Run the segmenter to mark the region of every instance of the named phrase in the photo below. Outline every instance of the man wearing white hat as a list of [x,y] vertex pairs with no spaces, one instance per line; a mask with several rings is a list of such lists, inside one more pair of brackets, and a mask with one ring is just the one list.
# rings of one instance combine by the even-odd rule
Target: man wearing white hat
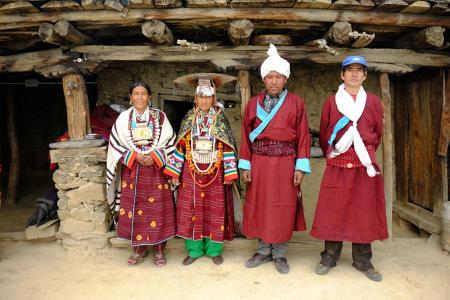
[[374,241],[388,238],[386,217],[383,179],[375,160],[375,153],[381,141],[383,126],[383,110],[380,98],[370,93],[366,93],[362,85],[367,75],[367,62],[363,56],[348,56],[342,63],[341,77],[344,83],[340,85],[336,94],[329,97],[323,105],[319,141],[327,162],[319,193],[319,198],[312,228],[311,235],[325,241],[325,249],[321,254],[322,259],[316,268],[316,274],[325,275],[336,265],[342,249],[343,241],[352,242],[353,266],[358,270],[364,272],[367,277],[374,281],[382,281],[382,276],[374,268],[371,262],[372,252],[370,244]]
[[258,250],[245,264],[249,269],[273,260],[279,273],[285,274],[289,272],[289,266],[286,259],[287,243],[292,238],[292,232],[306,230],[302,203],[300,186],[305,173],[310,173],[310,138],[304,101],[298,96],[289,92],[285,86],[290,75],[290,63],[280,57],[275,46],[271,44],[268,51],[268,57],[261,66],[261,76],[267,89],[252,98],[246,106],[242,127],[242,135],[240,153],[239,167],[242,171],[242,176],[247,185],[243,224],[242,230],[247,238],[257,238],[259,242]]

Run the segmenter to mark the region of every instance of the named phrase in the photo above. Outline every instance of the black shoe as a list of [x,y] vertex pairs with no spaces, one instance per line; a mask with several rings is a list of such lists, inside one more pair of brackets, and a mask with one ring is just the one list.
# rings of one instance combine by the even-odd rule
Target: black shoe
[[381,282],[382,280],[382,276],[376,269],[372,268],[369,269],[364,271],[362,271],[367,277],[368,278],[373,281],[377,282]]
[[320,263],[316,266],[315,271],[315,273],[319,275],[324,275],[328,274],[331,268],[331,267],[328,266],[321,263]]
[[271,254],[267,255],[263,255],[258,253],[255,253],[251,258],[246,261],[245,266],[248,268],[254,268],[264,263],[270,262],[272,259],[272,258]]
[[193,257],[188,256],[183,260],[182,264],[185,266],[187,266],[193,263],[197,258],[193,258]]
[[222,264],[224,260],[223,259],[220,255],[218,256],[216,256],[212,257],[212,262],[213,260],[214,264],[218,265]]
[[275,264],[277,271],[282,274],[286,274],[289,273],[289,266],[285,257],[276,257],[278,258],[274,258],[273,260]]

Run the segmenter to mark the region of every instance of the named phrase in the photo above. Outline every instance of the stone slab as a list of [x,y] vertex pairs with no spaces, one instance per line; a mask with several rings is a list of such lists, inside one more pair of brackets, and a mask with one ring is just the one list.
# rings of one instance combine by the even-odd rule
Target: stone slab
[[50,221],[52,224],[48,226],[44,227],[40,226],[41,227],[31,226],[27,227],[25,230],[25,239],[28,240],[32,240],[44,238],[55,237],[55,236],[58,231],[59,227],[59,223]]
[[88,148],[99,147],[105,145],[106,145],[106,141],[103,139],[92,139],[94,140],[90,140],[70,141],[66,141],[54,143],[50,143],[49,146],[52,149],[67,149]]

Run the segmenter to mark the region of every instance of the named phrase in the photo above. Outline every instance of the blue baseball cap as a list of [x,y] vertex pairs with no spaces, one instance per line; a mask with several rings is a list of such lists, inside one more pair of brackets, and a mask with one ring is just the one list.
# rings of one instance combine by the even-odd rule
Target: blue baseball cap
[[355,63],[360,64],[366,67],[367,69],[368,65],[367,62],[364,56],[347,56],[343,61],[341,67],[341,69],[343,69],[347,66]]

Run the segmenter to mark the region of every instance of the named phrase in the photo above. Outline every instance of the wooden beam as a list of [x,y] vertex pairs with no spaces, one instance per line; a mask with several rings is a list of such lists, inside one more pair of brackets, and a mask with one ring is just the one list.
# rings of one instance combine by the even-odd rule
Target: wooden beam
[[228,1],[226,0],[187,0],[186,3],[187,7],[192,8],[199,8],[218,7],[228,7],[229,5]]
[[18,188],[17,190],[19,176],[20,164],[19,145],[17,137],[17,130],[15,114],[14,95],[14,90],[7,90],[6,95],[7,127],[7,131],[10,149],[10,158],[9,173],[7,190],[6,199],[6,204],[11,205],[15,204],[17,200]]
[[86,134],[90,133],[91,130],[89,120],[89,107],[87,93],[84,79],[82,75],[74,73],[64,75],[62,79],[65,98],[67,114],[68,132],[71,140],[81,140],[85,138]]
[[230,39],[235,46],[248,45],[250,40],[251,35],[254,29],[254,25],[251,21],[247,20],[235,20],[230,23],[228,31],[228,35]]
[[[443,109],[441,119],[441,125],[439,141],[438,154],[441,156],[446,158],[448,154],[448,149],[450,141],[450,69],[447,69],[446,76],[446,84],[444,89],[445,91],[443,102]],[[445,166],[444,169],[448,169]]]
[[78,58],[78,54],[69,52],[63,53],[62,49],[54,49],[50,50],[40,51],[7,56],[0,56],[0,72],[25,72],[32,71],[36,68],[57,64],[63,62],[71,61]]
[[390,93],[390,88],[389,75],[385,73],[381,73],[379,78],[380,82],[381,97],[384,110],[384,125],[382,141],[383,163],[383,169],[384,183],[386,207],[386,215],[388,226],[389,237],[392,239],[392,214],[393,204],[395,201],[395,174],[394,148],[392,111],[392,99]]
[[154,20],[159,20],[168,23],[181,22],[185,22],[193,20],[203,20],[203,25],[211,25],[215,23],[243,19],[248,19],[255,23],[255,21],[271,21],[276,20],[280,22],[296,20],[298,22],[332,22],[345,21],[355,24],[391,25],[413,27],[436,26],[450,27],[450,18],[443,16],[427,15],[405,14],[396,14],[381,12],[353,11],[341,11],[322,9],[298,9],[286,8],[274,9],[268,14],[266,9],[243,9],[221,8],[206,9],[196,8],[179,8],[177,9],[130,9],[127,15],[123,16],[117,12],[108,10],[94,11],[56,12],[51,14],[47,13],[42,13],[10,15],[4,15],[0,16],[0,24],[24,23],[55,22],[62,20],[81,22],[89,22],[92,24],[119,24],[127,22]]
[[55,30],[55,26],[53,24],[45,22],[46,23],[42,23],[39,27],[38,34],[42,41],[60,46],[67,46],[72,44],[61,37],[61,36],[57,34]]
[[50,12],[71,11],[82,11],[83,9],[80,4],[72,0],[53,0],[55,1],[50,1],[43,4],[40,8],[42,11],[46,12]]
[[292,40],[289,35],[273,34],[264,34],[260,35],[253,35],[251,39],[251,44],[260,46],[263,45],[268,45],[272,44],[278,46],[287,46],[292,45]]
[[445,28],[438,26],[433,26],[421,30],[417,32],[410,33],[401,37],[394,43],[397,48],[414,49],[428,49],[439,48],[444,45],[445,38],[444,36]]
[[350,23],[346,22],[335,22],[329,29],[326,33],[325,33],[323,38],[329,43],[336,45],[342,46],[347,44],[350,40],[351,39],[350,34],[352,31],[352,26]]
[[30,3],[27,1],[19,0],[12,3],[10,3],[6,4],[1,7],[0,8],[0,14],[13,14],[32,13],[38,13],[40,9],[38,9]]
[[245,112],[245,110],[247,105],[250,100],[251,96],[251,92],[249,76],[249,71],[247,70],[240,70],[238,73],[238,80],[240,92],[241,100],[241,116],[242,120]]
[[91,61],[73,62],[67,62],[62,64],[52,65],[35,68],[34,71],[48,78],[62,78],[64,75],[72,73],[79,73],[85,75],[92,75],[96,73],[102,69],[106,64],[98,61],[89,60]]
[[91,44],[96,44],[96,41],[88,35],[83,33],[78,30],[66,20],[62,20],[57,22],[54,26],[54,31],[60,36],[67,41],[74,45]]
[[153,21],[148,21],[141,25],[141,29],[144,36],[145,36],[156,45],[172,45],[174,42],[174,38],[172,32],[168,26],[163,22],[156,20],[151,20]]

